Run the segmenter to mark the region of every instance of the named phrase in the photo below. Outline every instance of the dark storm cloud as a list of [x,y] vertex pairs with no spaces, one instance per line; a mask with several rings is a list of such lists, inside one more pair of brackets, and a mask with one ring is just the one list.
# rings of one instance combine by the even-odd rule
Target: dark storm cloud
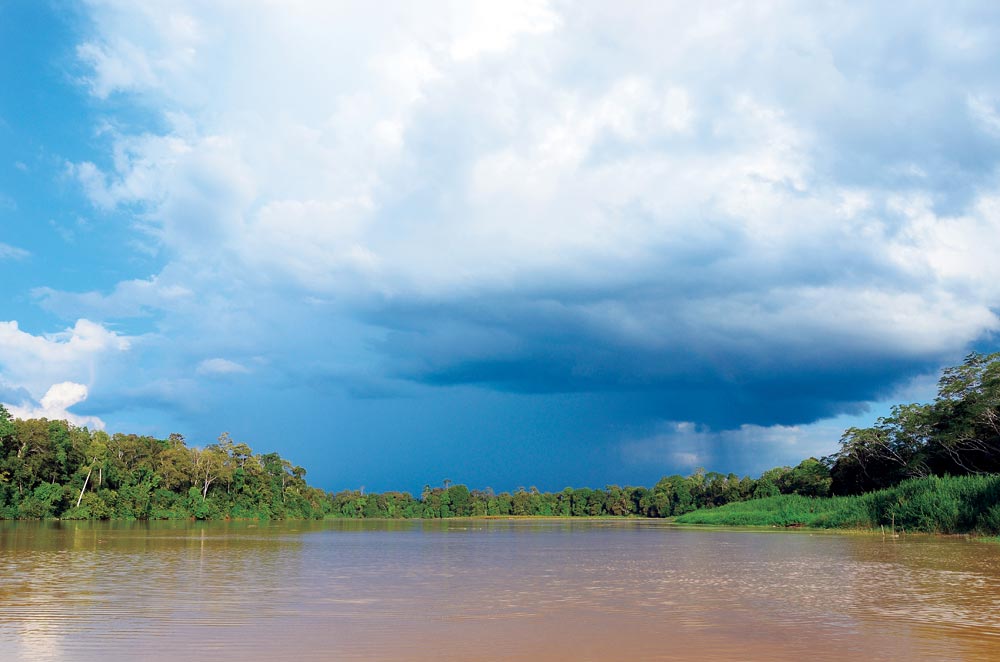
[[865,403],[885,395],[896,385],[939,364],[943,353],[888,345],[880,332],[866,338],[863,330],[799,325],[794,310],[780,310],[773,328],[727,327],[718,320],[690,314],[680,293],[667,290],[654,300],[632,295],[629,311],[657,311],[653,318],[627,321],[625,330],[615,314],[622,310],[620,296],[612,307],[602,307],[603,300],[587,301],[578,296],[561,300],[521,301],[510,297],[482,298],[470,302],[386,310],[371,319],[392,329],[374,349],[388,356],[387,365],[399,377],[433,385],[475,384],[507,391],[527,393],[590,392],[629,392],[636,417],[695,421],[722,429],[746,423],[763,425],[804,423],[846,412],[856,412]]

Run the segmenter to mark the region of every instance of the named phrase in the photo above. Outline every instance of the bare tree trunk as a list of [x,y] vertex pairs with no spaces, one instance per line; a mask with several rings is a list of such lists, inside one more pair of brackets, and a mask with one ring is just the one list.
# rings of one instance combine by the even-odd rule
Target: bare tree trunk
[[93,462],[89,470],[77,501],[76,503],[76,507],[80,506],[82,500],[82,496],[83,496],[89,481],[89,479],[92,473],[93,467]]

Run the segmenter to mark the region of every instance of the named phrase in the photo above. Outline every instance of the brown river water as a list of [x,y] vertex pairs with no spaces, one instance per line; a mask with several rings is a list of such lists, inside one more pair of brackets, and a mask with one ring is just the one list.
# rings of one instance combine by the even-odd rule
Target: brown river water
[[875,535],[679,528],[657,521],[448,520],[444,522],[184,523],[0,523],[0,660],[464,660],[1000,660],[1000,546],[956,537],[910,536],[894,539]]

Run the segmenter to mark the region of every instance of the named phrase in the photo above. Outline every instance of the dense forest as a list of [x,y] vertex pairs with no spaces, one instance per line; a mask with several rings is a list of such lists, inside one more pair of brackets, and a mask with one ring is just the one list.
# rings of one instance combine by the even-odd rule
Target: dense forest
[[[464,484],[426,486],[418,498],[406,492],[365,493],[361,490],[328,493],[305,483],[305,470],[273,453],[258,454],[224,434],[214,443],[203,448],[189,447],[182,436],[174,434],[166,439],[93,431],[61,421],[13,419],[0,404],[0,518],[132,519],[321,518],[433,518],[463,516],[621,516],[674,517],[744,502],[754,502],[742,510],[785,508],[792,501],[773,501],[783,495],[794,497],[795,509],[816,514],[816,497],[866,495],[859,503],[881,503],[878,490],[894,489],[896,495],[915,491],[976,501],[961,527],[991,529],[977,513],[995,509],[1000,482],[988,477],[978,481],[932,480],[940,476],[983,476],[1000,472],[1000,355],[970,354],[962,365],[944,370],[936,399],[930,404],[899,405],[869,428],[851,428],[843,434],[838,453],[821,459],[809,458],[794,467],[776,467],[755,478],[698,470],[689,476],[666,476],[650,488],[610,485],[602,489],[568,488],[554,493],[522,488],[510,493],[468,489]],[[891,505],[853,519],[854,524],[873,526],[896,514]],[[976,484],[975,498],[967,488]]]
[[246,444],[234,442],[224,433],[216,443],[201,449],[188,446],[182,436],[175,434],[164,440],[129,434],[112,434],[45,419],[13,420],[6,409],[0,404],[0,518],[129,519],[311,518],[324,516],[330,503],[326,492],[308,486],[304,479],[305,471],[274,453],[255,455]]

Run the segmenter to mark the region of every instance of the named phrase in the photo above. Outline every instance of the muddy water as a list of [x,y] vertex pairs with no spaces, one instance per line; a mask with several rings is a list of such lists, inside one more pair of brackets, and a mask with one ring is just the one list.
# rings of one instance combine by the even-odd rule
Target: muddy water
[[0,660],[245,660],[268,659],[333,660],[843,660],[1000,660],[1000,546],[960,539],[913,536],[894,540],[876,536],[682,529],[650,521],[455,521],[442,522],[336,522],[269,524],[136,523],[0,523]]

